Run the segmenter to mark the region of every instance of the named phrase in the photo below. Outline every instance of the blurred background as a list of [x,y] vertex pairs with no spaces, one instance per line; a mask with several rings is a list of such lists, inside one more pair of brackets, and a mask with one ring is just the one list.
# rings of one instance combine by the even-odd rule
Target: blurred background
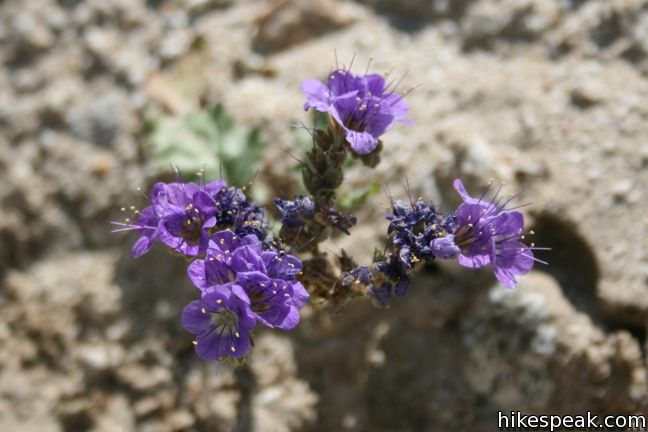
[[[0,417],[0,431],[22,431],[496,431],[498,412],[648,414],[646,340],[648,309],[648,0],[5,0],[0,2]],[[399,127],[385,135],[381,164],[374,172],[352,167],[342,192],[349,205],[365,199],[353,236],[333,240],[330,254],[345,248],[361,263],[369,263],[373,245],[385,236],[384,194],[373,192],[376,179],[396,197],[423,196],[447,209],[458,202],[450,181],[461,176],[475,195],[492,179],[505,182],[505,193],[524,192],[518,203],[533,202],[523,209],[536,236],[528,240],[554,249],[514,290],[505,290],[490,274],[432,265],[417,280],[407,296],[380,311],[364,300],[349,306],[341,317],[306,308],[301,326],[293,332],[260,332],[249,368],[235,371],[198,360],[178,318],[181,308],[197,294],[185,279],[186,261],[159,248],[135,261],[129,255],[134,236],[111,234],[109,221],[125,217],[119,209],[144,206],[143,192],[176,165],[190,173],[205,165],[208,178],[223,174],[242,184],[255,173],[257,200],[295,193],[296,165],[305,137],[289,125],[309,121],[298,85],[305,78],[324,78],[334,64],[334,54],[362,74],[373,55],[372,72],[394,70],[403,90],[421,85],[407,97],[414,126]]]

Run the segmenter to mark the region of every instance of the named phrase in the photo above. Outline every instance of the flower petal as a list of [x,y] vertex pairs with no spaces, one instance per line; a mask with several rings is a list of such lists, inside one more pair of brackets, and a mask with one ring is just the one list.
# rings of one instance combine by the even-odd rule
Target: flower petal
[[294,328],[299,323],[299,313],[295,307],[288,302],[283,303],[272,303],[268,309],[257,313],[257,320],[262,324],[268,327],[286,330]]
[[255,271],[265,271],[265,267],[260,254],[260,248],[255,246],[243,246],[236,249],[232,254],[231,268],[236,272]]
[[209,330],[211,325],[210,318],[210,314],[201,312],[205,308],[200,300],[193,301],[183,309],[182,316],[182,326],[189,332],[195,334],[200,334]]
[[412,124],[411,121],[404,120],[404,118],[408,112],[408,107],[401,95],[393,94],[388,95],[390,96],[385,97],[384,101],[388,108],[395,121],[399,122],[402,124]]
[[232,284],[231,287],[232,293],[245,304],[248,305],[250,304],[250,300],[249,297],[245,291],[240,285],[236,284]]
[[150,235],[144,234],[135,242],[132,248],[132,254],[134,258],[138,258],[148,252],[152,246],[153,240]]
[[221,191],[223,188],[227,186],[227,182],[225,180],[221,179],[217,179],[204,185],[203,189],[209,194],[213,196],[214,195]]
[[212,237],[210,243],[210,248],[215,248],[223,252],[231,252],[240,246],[240,239],[233,231],[229,230],[223,230],[215,233]]
[[236,277],[238,283],[245,287],[248,284],[260,285],[261,284],[269,284],[270,279],[267,275],[260,271],[246,271],[242,272],[239,272]]
[[516,286],[517,282],[515,275],[512,274],[509,269],[500,267],[493,266],[493,271],[497,279],[507,288],[513,288]]
[[198,191],[193,197],[193,206],[201,212],[203,216],[209,216],[215,214],[217,210],[216,202],[209,194],[204,191]]
[[517,282],[516,277],[528,273],[533,267],[534,261],[532,252],[527,246],[520,242],[514,241],[510,241],[508,244],[498,245],[498,249],[492,263],[493,271],[498,280],[504,284],[508,288],[512,288],[516,286]]
[[304,105],[304,109],[307,110],[311,108],[321,112],[325,112],[330,108],[329,97],[329,92],[327,87],[319,81],[314,79],[307,79],[302,82],[301,89],[307,100]]
[[368,132],[361,132],[350,130],[346,130],[346,139],[347,141],[355,152],[360,155],[365,155],[371,153],[377,147],[378,143],[378,139],[376,138]]
[[470,202],[471,203],[475,201],[475,199],[470,196],[467,191],[461,179],[458,178],[453,181],[453,186],[462,199],[466,202]]
[[310,298],[310,294],[308,292],[304,287],[301,282],[296,281],[292,283],[292,303],[295,307],[299,309],[303,308]]
[[372,95],[382,96],[385,90],[385,80],[383,75],[379,74],[369,74],[363,77],[365,78],[367,89]]
[[228,345],[231,345],[231,337],[220,332],[223,330],[214,330],[201,334],[196,339],[195,350],[198,356],[206,360],[218,360],[227,355],[229,355],[228,350]]
[[205,260],[195,260],[188,266],[187,273],[190,280],[196,287],[202,291],[209,285],[205,269]]
[[303,267],[301,261],[292,255],[279,255],[275,253],[273,258],[269,259],[272,254],[264,253],[262,256],[264,262],[266,266],[268,275],[273,278],[288,280],[292,279],[299,273],[300,273]]
[[483,253],[484,254],[467,255],[463,254],[459,255],[457,259],[459,264],[465,267],[474,269],[483,267],[491,263],[491,258],[489,254]]
[[454,239],[454,235],[451,234],[440,238],[433,239],[430,245],[432,252],[437,258],[446,259],[453,259],[457,257],[461,252],[460,248],[455,244]]

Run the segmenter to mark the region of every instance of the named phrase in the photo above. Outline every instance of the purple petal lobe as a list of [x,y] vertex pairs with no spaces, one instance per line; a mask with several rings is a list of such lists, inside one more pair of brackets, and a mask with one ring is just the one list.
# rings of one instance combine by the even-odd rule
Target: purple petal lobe
[[264,273],[260,271],[248,271],[244,272],[239,272],[236,277],[237,277],[237,282],[245,286],[248,284],[252,284],[256,285],[263,284],[269,284],[271,279]]
[[347,140],[353,149],[357,154],[364,155],[371,153],[376,148],[378,144],[378,140],[372,135],[368,132],[360,132],[351,130],[347,130],[346,137]]
[[270,277],[287,280],[293,279],[296,275],[300,273],[302,269],[302,264],[300,260],[291,255],[280,255],[274,252],[263,252],[262,257],[263,261],[267,269],[267,272]]
[[474,269],[480,268],[490,264],[491,260],[490,256],[487,254],[474,255],[468,256],[462,254],[458,256],[458,263],[462,266]]
[[185,307],[182,313],[182,323],[184,328],[189,332],[195,334],[199,334],[209,330],[210,324],[210,317],[208,313],[202,311],[203,308],[200,301],[195,300]]
[[194,207],[204,214],[210,215],[215,213],[217,211],[216,202],[210,195],[203,191],[198,191],[193,197],[193,203]]
[[136,241],[132,248],[132,253],[133,257],[137,258],[143,255],[150,250],[153,243],[152,239],[149,236],[143,235]]
[[325,112],[329,109],[329,93],[327,88],[324,84],[317,80],[311,79],[307,79],[302,82],[301,89],[307,100],[304,106],[305,111],[312,108],[318,111]]
[[232,293],[246,304],[248,305],[250,304],[250,300],[247,294],[243,288],[239,285],[237,284],[233,284],[232,286],[231,284]]
[[300,282],[297,281],[292,283],[292,302],[295,307],[299,309],[305,306],[311,296],[308,292]]
[[230,230],[223,230],[214,234],[211,239],[210,243],[210,247],[215,248],[223,252],[230,252],[239,247],[240,245],[240,239],[235,233]]
[[470,202],[474,200],[468,193],[462,181],[462,180],[457,178],[453,182],[453,186],[457,192],[465,202]]
[[455,244],[454,239],[454,235],[451,234],[444,237],[433,239],[430,246],[434,255],[439,258],[444,259],[453,259],[457,257],[461,252],[460,248]]
[[188,267],[187,272],[189,278],[194,285],[201,290],[203,290],[209,286],[205,269],[205,260],[194,260]]
[[254,271],[256,270],[261,271],[265,271],[265,267],[261,258],[258,248],[254,246],[241,246],[232,253],[232,257],[231,268],[237,272]]

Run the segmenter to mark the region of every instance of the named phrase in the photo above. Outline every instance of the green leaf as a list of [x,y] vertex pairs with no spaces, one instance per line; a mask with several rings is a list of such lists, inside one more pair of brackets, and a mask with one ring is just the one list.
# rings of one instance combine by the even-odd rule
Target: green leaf
[[369,196],[376,195],[380,192],[380,181],[375,181],[366,188],[356,192],[343,192],[341,193],[338,201],[340,208],[347,210],[359,207],[361,205],[366,201]]
[[161,116],[151,122],[147,141],[151,151],[154,165],[161,171],[176,165],[183,174],[190,177],[203,167],[210,176],[219,175],[222,168],[224,178],[231,184],[241,186],[249,182],[262,156],[265,144],[260,135],[258,128],[247,128],[237,127],[222,105],[218,104],[210,110],[190,112],[180,117]]
[[372,262],[374,263],[382,261],[384,261],[385,257],[383,250],[377,247],[374,247],[373,256]]

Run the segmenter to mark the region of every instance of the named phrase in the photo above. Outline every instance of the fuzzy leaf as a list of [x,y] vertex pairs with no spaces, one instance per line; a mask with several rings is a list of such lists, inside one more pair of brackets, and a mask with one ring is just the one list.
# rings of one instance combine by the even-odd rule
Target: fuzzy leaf
[[364,204],[369,196],[376,195],[380,192],[380,184],[378,181],[374,181],[368,187],[356,192],[341,192],[339,199],[339,204],[340,208],[347,210],[359,207],[360,205]]
[[261,158],[265,145],[257,128],[247,128],[237,127],[222,105],[218,104],[212,110],[190,112],[180,117],[162,116],[152,122],[147,142],[151,150],[154,165],[161,170],[166,170],[170,166],[177,166],[184,175],[190,177],[202,168],[212,176],[220,174],[221,167],[226,180],[231,184],[239,186],[245,185],[251,178]]

